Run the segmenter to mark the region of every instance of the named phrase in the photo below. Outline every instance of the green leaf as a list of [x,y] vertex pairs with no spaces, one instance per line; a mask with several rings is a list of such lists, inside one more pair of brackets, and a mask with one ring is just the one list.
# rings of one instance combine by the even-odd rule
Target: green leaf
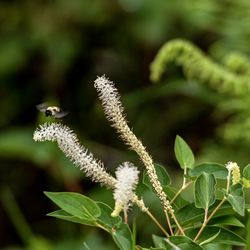
[[215,191],[216,181],[213,174],[210,174],[204,173],[200,175],[195,182],[195,206],[198,208],[208,209],[215,201]]
[[[241,246],[245,246],[245,240],[241,237],[233,232],[227,229],[221,227],[215,226],[206,226],[197,241],[197,243],[200,243],[205,241],[209,238],[212,237],[220,231],[216,238],[214,238],[212,243],[228,244],[232,245]],[[191,238],[194,238],[196,235],[199,229],[193,229],[185,233]]]
[[100,216],[101,212],[100,208],[97,205],[94,201],[89,198],[78,193],[68,192],[44,192],[46,196],[50,199],[62,209],[69,214],[70,214],[76,217],[86,220],[95,221],[98,216]]
[[83,219],[79,218],[68,213],[63,210],[59,210],[52,212],[46,215],[53,217],[64,220],[76,223],[78,223],[90,226],[96,226],[95,221],[91,220]]
[[227,197],[228,202],[230,203],[235,211],[242,216],[244,216],[245,206],[245,205],[244,193],[242,185],[239,183],[230,187],[230,191]]
[[156,247],[158,248],[152,247],[148,248],[144,248],[137,245],[137,246],[136,250],[138,248],[140,250],[164,250],[164,248],[160,248]]
[[[185,226],[190,225],[197,223],[200,223],[204,218],[204,210],[200,208],[196,208],[194,203],[192,203],[182,208],[178,211],[176,213],[177,220],[180,222],[181,226]],[[220,217],[222,216],[231,215],[235,214],[234,210],[233,210],[231,205],[227,202],[224,202],[220,208],[215,214],[213,217],[214,218]],[[218,200],[209,208],[208,212],[209,214],[213,211],[220,201]]]
[[231,226],[240,227],[244,228],[245,226],[241,221],[236,218],[232,216],[222,216],[217,218],[209,220],[209,225],[224,225]]
[[106,228],[106,229],[110,231],[113,228],[118,227],[120,224],[122,220],[120,216],[114,217],[111,216],[111,214],[113,211],[109,206],[101,202],[97,202],[97,204],[99,207],[101,211],[100,217],[99,215],[96,222],[101,225]]
[[[173,206],[174,210],[178,210],[183,207],[187,205],[188,203],[189,205],[189,202],[182,198],[181,194],[180,193],[171,205]],[[177,192],[177,189],[171,186],[166,186],[168,187],[163,187],[163,190],[167,195],[170,201],[172,199]]]
[[[170,237],[169,238],[170,242],[180,248],[178,249],[185,250],[200,250],[205,249],[194,242],[189,238],[185,236],[172,236]],[[166,249],[170,250],[174,249],[170,246]]]
[[206,173],[212,174],[214,175],[216,179],[227,179],[228,172],[224,165],[219,164],[215,163],[205,163],[198,165],[193,168],[194,169],[189,170],[189,172],[188,173],[190,177],[197,177],[203,173],[205,172]]
[[134,250],[132,234],[130,229],[129,228],[128,224],[122,223],[118,228],[114,228],[112,231],[112,236],[115,242],[119,248],[121,250]]
[[220,234],[221,230],[220,229],[217,233],[210,237],[205,240],[198,245],[205,245],[214,241],[216,237]]
[[198,245],[189,238],[184,236],[172,236],[167,239],[166,238],[155,235],[152,236],[155,247],[156,246],[162,249],[169,250],[202,250],[203,248]]
[[153,233],[152,238],[153,242],[156,247],[160,247],[164,248],[166,243],[165,240],[165,238],[160,236],[154,235]]
[[250,180],[250,164],[248,164],[248,165],[244,167],[243,171],[243,175],[246,179]]
[[194,162],[194,156],[192,151],[188,145],[181,137],[177,135],[175,141],[174,149],[176,158],[182,169],[183,168],[193,168]]
[[[154,166],[159,180],[162,185],[162,186],[166,186],[170,185],[171,182],[170,177],[167,171],[164,167],[159,164],[155,164]],[[143,183],[151,190],[153,190],[151,182],[146,170],[145,170],[143,174]]]

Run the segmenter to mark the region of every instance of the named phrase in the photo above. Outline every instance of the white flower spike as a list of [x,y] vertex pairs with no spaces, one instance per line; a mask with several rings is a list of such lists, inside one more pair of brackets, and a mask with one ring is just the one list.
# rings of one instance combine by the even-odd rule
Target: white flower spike
[[38,128],[34,133],[33,139],[36,141],[56,141],[59,147],[71,161],[87,174],[85,175],[91,178],[95,182],[97,182],[109,188],[113,188],[116,184],[116,179],[111,176],[111,175],[107,173],[102,162],[96,160],[92,154],[88,150],[81,146],[75,134],[66,126],[59,123],[45,123]]
[[138,176],[139,172],[135,166],[131,163],[129,162],[125,162],[121,165],[120,165],[116,171],[116,176],[117,182],[115,186],[114,194],[115,204],[115,208],[111,215],[114,217],[118,216],[122,209],[126,209],[130,206],[130,201],[132,200],[134,195],[134,191],[138,183]]

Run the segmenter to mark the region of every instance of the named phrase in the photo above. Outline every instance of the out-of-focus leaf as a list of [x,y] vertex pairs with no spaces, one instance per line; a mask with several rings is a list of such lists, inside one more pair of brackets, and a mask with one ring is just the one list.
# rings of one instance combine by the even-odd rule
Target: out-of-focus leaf
[[244,167],[243,171],[243,175],[246,179],[250,180],[250,164],[248,164],[248,165]]

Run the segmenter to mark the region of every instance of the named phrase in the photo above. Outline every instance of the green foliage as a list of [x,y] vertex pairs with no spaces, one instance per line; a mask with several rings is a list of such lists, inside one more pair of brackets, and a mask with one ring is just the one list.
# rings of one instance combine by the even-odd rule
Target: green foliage
[[[41,221],[40,207],[47,207],[47,199],[38,199],[41,190],[62,190],[88,193],[88,196],[112,205],[112,194],[88,183],[80,171],[70,167],[69,163],[53,144],[34,144],[31,140],[31,135],[38,116],[34,108],[38,102],[49,99],[70,111],[70,117],[65,121],[78,129],[80,138],[106,161],[111,173],[117,163],[124,159],[136,160],[134,156],[119,147],[113,148],[118,142],[106,127],[101,125],[102,114],[97,105],[93,104],[92,93],[88,83],[97,74],[105,74],[116,78],[125,94],[124,99],[135,130],[144,139],[148,148],[153,149],[153,158],[160,162],[167,162],[166,170],[171,174],[174,155],[170,148],[169,141],[178,133],[189,139],[195,152],[196,163],[211,161],[223,163],[229,160],[239,161],[244,167],[249,161],[250,123],[249,98],[248,90],[237,98],[234,94],[234,87],[226,92],[224,82],[221,87],[212,79],[206,81],[206,72],[201,72],[201,66],[206,64],[196,62],[195,55],[190,55],[189,65],[182,69],[189,80],[185,81],[178,70],[160,85],[149,86],[148,80],[148,64],[154,53],[164,41],[177,37],[185,38],[193,42],[204,51],[211,62],[223,69],[225,73],[221,80],[234,83],[234,79],[248,78],[249,72],[249,2],[245,0],[223,2],[214,0],[194,1],[137,1],[121,0],[113,2],[105,1],[29,1],[14,1],[1,2],[1,19],[2,23],[0,49],[1,53],[0,62],[0,105],[1,109],[0,126],[1,183],[13,186],[13,190],[31,227],[50,237],[52,248],[61,250],[76,249],[84,242],[91,249],[113,249],[109,242],[92,229],[82,232],[79,224],[65,223],[44,217],[46,221]],[[172,203],[176,214],[190,202],[195,209],[193,202],[194,197],[188,194],[189,189],[184,195],[180,194]],[[173,199],[178,190],[179,172],[171,175],[171,183],[163,188],[169,199]],[[2,243],[6,245],[16,240],[16,234],[8,232],[9,220],[3,217]],[[222,164],[219,169],[204,167],[203,170],[214,175],[217,180],[226,179],[227,172]],[[144,200],[166,226],[157,202],[151,202],[147,192]],[[215,221],[221,219],[217,215],[231,211],[231,216],[239,216],[226,201],[214,216]],[[197,165],[186,174],[187,180],[194,182],[203,171]],[[148,229],[153,227],[147,225],[139,233],[138,239],[145,239],[145,245],[149,245]],[[224,91],[225,97],[209,90],[205,85],[199,85],[200,82],[211,84],[213,90]],[[47,248],[39,239],[31,248]],[[191,73],[192,61],[197,68],[194,78]],[[200,216],[197,222],[201,223],[204,215],[201,208]],[[69,219],[74,217],[64,213],[58,214]],[[207,74],[213,68],[209,62]],[[229,72],[238,77],[227,77]],[[228,211],[223,210],[225,204],[229,207]],[[249,178],[244,177],[244,182],[248,183]],[[213,245],[211,249],[220,249]],[[142,218],[140,224],[146,223]],[[27,192],[30,199],[27,203]],[[219,136],[219,140],[215,140],[215,136]],[[55,238],[55,228],[58,230]],[[214,222],[212,218],[209,224]]]
[[[159,164],[155,164],[155,167],[156,173],[163,187],[167,187],[168,186],[171,184],[171,180],[169,175],[166,169],[167,168],[165,168]],[[152,183],[151,185],[150,178],[148,176],[146,171],[144,171],[143,174],[143,182],[149,189],[153,190]]]
[[156,247],[160,247],[160,249],[170,250],[173,249],[178,249],[189,250],[194,249],[199,250],[204,249],[201,247],[190,239],[190,238],[182,236],[171,236],[167,241],[166,238],[165,238],[154,235],[153,236],[153,241]]
[[188,145],[180,136],[176,136],[174,148],[176,158],[179,163],[182,169],[183,168],[192,168],[194,164],[194,156],[192,151]]
[[243,175],[246,179],[250,179],[250,164],[248,164],[248,165],[244,167],[243,171]]
[[[205,244],[201,244],[204,242],[208,239],[216,235],[216,238],[213,239],[212,242],[215,243],[230,245],[245,246],[245,241],[243,238],[231,231],[222,227],[212,226],[207,226],[204,230],[200,237],[198,241],[198,243],[203,245]],[[192,238],[196,234],[198,230],[197,229],[193,229],[188,232],[188,236]]]
[[208,209],[215,201],[215,193],[216,187],[215,189],[216,183],[216,181],[214,175],[212,174],[203,173],[196,179],[195,184],[195,206],[198,208]]
[[48,197],[62,209],[48,214],[50,216],[69,221],[89,226],[94,226],[99,227],[111,234],[114,241],[121,250],[125,250],[134,249],[133,245],[132,234],[127,224],[121,222],[121,217],[111,217],[112,209],[103,203],[97,203],[87,197],[77,193],[67,192],[61,192],[57,193],[51,192],[45,192],[46,196]]
[[243,188],[241,184],[239,183],[230,187],[230,191],[227,197],[228,202],[232,205],[233,209],[242,216],[244,216],[245,210],[245,202]]
[[188,173],[190,177],[197,177],[203,173],[213,174],[217,179],[226,179],[227,177],[228,172],[226,168],[222,165],[217,163],[204,163],[198,165],[194,167],[196,168],[190,169]]
[[[220,164],[211,163],[195,166],[187,173],[183,176],[184,184],[188,177],[194,185],[194,201],[188,201],[183,199],[180,194],[188,186],[184,186],[179,190],[171,186],[169,175],[164,167],[158,164],[155,165],[156,172],[165,193],[172,203],[174,210],[175,220],[179,221],[179,225],[186,234],[181,236],[174,234],[167,238],[154,235],[153,237],[154,247],[148,248],[137,246],[138,249],[188,249],[206,249],[203,247],[212,244],[220,244],[241,246],[245,246],[245,240],[236,232],[229,230],[232,228],[245,228],[245,225],[238,220],[237,215],[243,216],[246,208],[243,188],[241,184],[231,185],[231,181],[228,178],[228,170]],[[111,217],[112,209],[104,203],[96,202],[85,196],[76,193],[64,192],[60,193],[44,192],[47,196],[62,209],[48,214],[50,216],[76,223],[99,228],[104,230],[110,234],[119,249],[134,249],[136,242],[135,235],[132,235],[129,225],[123,222],[121,217]],[[183,139],[177,137],[175,145],[175,151],[180,163],[184,162],[183,166],[192,166],[194,162],[194,158],[192,152]],[[222,198],[216,197],[217,188],[216,182],[221,179],[227,179],[227,187]],[[150,180],[144,171],[143,182],[152,193],[153,191]],[[176,225],[172,227],[176,230]],[[160,225],[159,221],[156,225]],[[226,171],[222,170],[223,167]]]

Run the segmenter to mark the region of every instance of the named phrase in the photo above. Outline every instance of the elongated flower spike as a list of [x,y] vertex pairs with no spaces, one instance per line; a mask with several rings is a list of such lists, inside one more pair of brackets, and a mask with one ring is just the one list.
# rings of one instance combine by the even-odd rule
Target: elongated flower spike
[[82,170],[85,172],[86,176],[91,178],[93,182],[97,182],[109,188],[113,188],[116,184],[116,179],[107,173],[102,162],[95,159],[93,155],[88,150],[81,146],[76,136],[68,127],[63,125],[59,123],[45,123],[38,128],[34,133],[33,139],[36,141],[56,141],[59,147],[72,162]]
[[134,191],[138,182],[138,176],[139,172],[137,169],[132,163],[128,162],[125,162],[121,165],[120,165],[116,171],[116,176],[117,182],[115,186],[114,193],[115,204],[115,208],[111,215],[115,217],[119,215],[122,209],[126,209],[127,210],[130,204],[133,199]]
[[[168,199],[166,194],[164,192],[160,182],[156,173],[153,161],[151,157],[146,150],[142,143],[136,136],[129,127],[126,120],[123,110],[124,110],[117,90],[112,82],[104,76],[96,78],[94,85],[97,91],[107,118],[111,123],[112,126],[116,129],[120,136],[127,145],[138,154],[146,168],[146,170],[155,192],[159,198],[163,207],[164,213],[165,213],[169,228],[171,230],[171,225],[169,218],[168,213],[170,213],[173,219],[176,224],[182,235],[184,235],[184,232],[180,226],[174,214],[174,211]],[[173,232],[171,231],[171,235]]]
[[[90,177],[93,181],[97,182],[102,185],[112,189],[116,189],[117,180],[108,173],[106,171],[102,162],[94,158],[94,157],[88,150],[81,146],[75,134],[66,126],[59,123],[46,123],[39,126],[34,133],[33,138],[36,141],[53,141],[57,142],[58,146],[73,163],[86,173],[86,176]],[[160,224],[150,212],[149,212],[142,199],[139,199],[135,193],[132,193],[132,198],[130,191],[128,196],[131,202],[135,204],[139,207],[141,211],[146,213],[161,229],[164,234],[168,237],[168,234]],[[125,164],[125,165],[133,166],[129,164]],[[136,184],[136,182],[131,181]],[[133,171],[136,172],[136,170]]]

